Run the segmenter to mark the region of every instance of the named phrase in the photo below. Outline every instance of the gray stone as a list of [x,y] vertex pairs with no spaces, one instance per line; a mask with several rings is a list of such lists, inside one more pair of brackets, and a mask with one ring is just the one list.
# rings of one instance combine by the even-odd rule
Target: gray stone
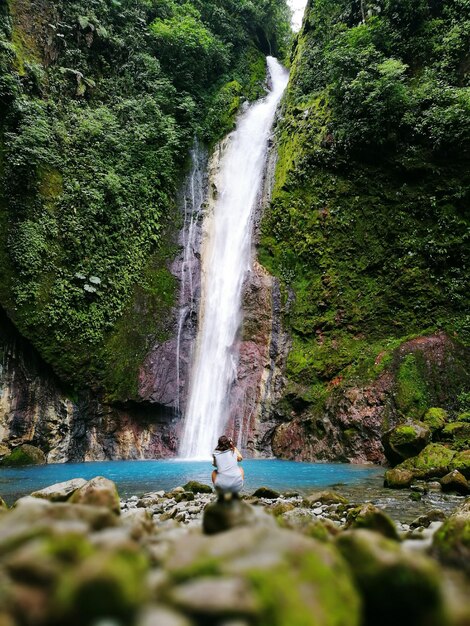
[[159,606],[149,606],[141,612],[137,620],[136,626],[192,626],[192,623],[184,616],[170,608]]
[[82,478],[76,478],[64,482],[58,483],[37,491],[30,493],[32,497],[40,498],[56,502],[65,501],[78,489],[85,485],[87,481]]
[[98,476],[88,481],[80,488],[74,492],[69,501],[75,503],[104,507],[119,515],[121,510],[119,495],[116,486],[114,482],[104,477]]
[[470,492],[470,487],[469,483],[463,474],[456,469],[454,469],[443,477],[440,481],[441,487],[444,492],[454,492],[458,493],[462,495],[468,495]]
[[172,589],[169,596],[173,604],[191,614],[200,615],[240,615],[257,616],[260,607],[247,581],[237,577],[202,577],[194,581],[187,582]]

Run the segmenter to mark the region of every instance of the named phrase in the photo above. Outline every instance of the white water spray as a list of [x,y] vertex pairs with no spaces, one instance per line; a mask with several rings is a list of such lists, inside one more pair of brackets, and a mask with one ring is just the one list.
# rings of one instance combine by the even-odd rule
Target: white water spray
[[189,458],[208,458],[226,424],[229,410],[229,392],[236,375],[238,356],[235,343],[241,320],[241,297],[244,278],[251,265],[253,213],[261,190],[270,134],[276,110],[288,81],[288,72],[271,56],[267,60],[272,88],[267,96],[250,107],[239,118],[236,130],[229,136],[229,144],[221,160],[219,177],[216,183],[218,194],[204,247],[199,324],[195,358],[193,363],[189,398],[180,450],[181,457]]

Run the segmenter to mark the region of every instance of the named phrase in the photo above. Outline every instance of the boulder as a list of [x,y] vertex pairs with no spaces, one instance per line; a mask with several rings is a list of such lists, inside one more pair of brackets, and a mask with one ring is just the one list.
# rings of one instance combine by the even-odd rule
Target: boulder
[[56,591],[57,612],[60,617],[59,624],[93,624],[105,619],[113,623],[129,624],[133,622],[133,617],[147,598],[147,589],[145,583],[145,578],[148,568],[147,560],[140,550],[101,551],[86,558],[71,570],[69,570],[59,579]]
[[29,444],[22,444],[16,448],[9,454],[3,457],[0,461],[0,465],[8,467],[32,465],[37,465],[46,464],[46,457],[43,451],[36,447]]
[[379,623],[384,626],[446,626],[448,621],[443,603],[440,582],[440,574],[434,563],[429,559],[416,553],[403,550],[400,544],[368,530],[355,530],[342,533],[336,538],[336,544],[343,556],[348,562],[362,596],[364,605],[364,626],[375,626]]
[[237,498],[229,498],[216,501],[207,505],[204,511],[203,520],[203,529],[204,533],[210,535],[225,531],[234,528],[253,524],[256,516],[254,509],[248,504]]
[[295,505],[289,502],[280,501],[266,508],[266,511],[277,517],[281,516],[285,513],[296,509]]
[[104,477],[98,476],[88,481],[81,487],[74,492],[69,501],[72,503],[77,503],[107,508],[116,514],[121,514],[120,501],[118,492],[114,482]]
[[195,481],[190,481],[183,486],[183,491],[195,493],[212,493],[213,491],[212,486]]
[[463,421],[458,421],[447,424],[441,433],[441,440],[449,443],[452,448],[457,451],[461,451],[470,449],[470,423]]
[[443,477],[440,481],[441,487],[444,492],[454,492],[458,493],[462,495],[466,495],[470,494],[470,487],[469,483],[463,474],[456,469],[454,469]]
[[[335,623],[344,626],[358,626],[360,622],[360,602],[348,569],[335,548],[288,530],[256,524],[249,527],[238,528],[210,537],[195,534],[182,537],[168,554],[164,566],[172,579],[177,581],[178,585],[173,593],[178,593],[178,586],[184,586],[186,601],[199,603],[201,607],[192,607],[200,624],[220,624],[230,620],[248,619],[250,623],[273,625],[330,626]],[[200,599],[188,598],[188,586],[202,578],[204,595],[210,607],[209,611],[204,608]],[[217,597],[219,587],[216,582],[223,580],[226,605],[220,606]],[[242,610],[237,609],[237,594],[243,595],[244,606]],[[245,582],[240,586],[239,578]]]
[[408,488],[411,484],[414,479],[414,474],[412,470],[408,469],[404,469],[400,467],[386,470],[384,477],[384,486],[390,488],[397,489]]
[[420,516],[414,520],[409,524],[412,529],[421,527],[428,528],[432,522],[441,522],[446,519],[446,515],[442,510],[438,509],[433,509]]
[[389,462],[393,464],[397,464],[406,459],[416,456],[429,443],[431,436],[431,430],[425,423],[414,422],[413,423],[403,424],[397,426],[385,433],[382,438],[382,442],[385,454]]
[[346,519],[346,528],[359,528],[372,530],[381,534],[390,539],[399,540],[399,536],[394,523],[381,509],[370,503],[366,503],[348,511]]
[[433,408],[428,409],[423,418],[423,423],[426,424],[433,434],[442,430],[446,424],[448,420],[448,414],[446,410],[441,408],[437,408],[433,407]]
[[328,541],[340,532],[339,528],[331,521],[327,519],[320,519],[312,515],[310,511],[303,509],[295,509],[282,515],[278,520],[279,524],[283,527],[286,527],[323,542]]
[[335,492],[331,491],[320,491],[308,495],[303,501],[310,506],[315,506],[318,502],[322,504],[348,504],[348,500],[343,496]]
[[255,497],[260,498],[271,499],[271,500],[279,498],[281,494],[278,492],[268,487],[262,486],[257,489],[252,495]]
[[182,615],[171,609],[160,606],[147,606],[140,614],[137,621],[136,626],[193,626],[193,622],[190,621]]
[[399,465],[398,469],[412,470],[414,478],[422,479],[437,478],[441,477],[448,473],[452,460],[455,455],[455,451],[441,444],[435,443],[431,443],[424,448],[416,457],[408,459]]
[[30,494],[33,497],[44,499],[54,502],[66,501],[76,490],[84,486],[87,481],[81,478],[76,478],[64,482],[58,483],[37,491]]
[[470,498],[467,498],[463,504],[449,517],[435,534],[433,538],[433,550],[435,555],[442,561],[450,565],[462,568],[466,573],[470,575]]
[[449,468],[451,471],[455,469],[465,476],[470,481],[470,450],[464,450],[466,451],[459,452],[453,457],[449,465]]

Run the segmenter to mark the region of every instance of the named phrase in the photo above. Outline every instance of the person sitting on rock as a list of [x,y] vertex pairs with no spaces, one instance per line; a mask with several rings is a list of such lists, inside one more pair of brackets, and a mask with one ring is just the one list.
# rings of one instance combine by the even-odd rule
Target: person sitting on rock
[[243,487],[244,481],[244,470],[237,464],[243,460],[242,455],[234,445],[231,439],[224,435],[218,439],[218,444],[213,454],[213,464],[217,469],[212,471],[212,481],[217,492],[222,495],[228,492],[236,496]]

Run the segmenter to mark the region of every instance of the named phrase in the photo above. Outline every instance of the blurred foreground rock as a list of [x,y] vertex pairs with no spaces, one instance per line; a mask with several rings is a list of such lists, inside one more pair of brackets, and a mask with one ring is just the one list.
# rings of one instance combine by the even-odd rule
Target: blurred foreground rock
[[[19,500],[13,508],[0,513],[0,626],[229,626],[372,626],[379,623],[388,626],[468,626],[470,614],[464,590],[459,592],[459,602],[449,601],[454,591],[442,590],[443,574],[437,563],[423,554],[444,517],[440,510],[418,517],[403,543],[398,538],[406,535],[377,506],[367,503],[356,506],[335,492],[319,492],[306,496],[282,493],[275,499],[265,491],[247,501],[232,499],[219,501],[202,486],[192,485],[132,497],[120,503],[114,483],[100,477],[88,481],[78,480],[55,485]],[[444,523],[445,546],[454,546],[445,556],[437,533],[433,550],[447,562],[465,568],[468,561],[468,502]]]

